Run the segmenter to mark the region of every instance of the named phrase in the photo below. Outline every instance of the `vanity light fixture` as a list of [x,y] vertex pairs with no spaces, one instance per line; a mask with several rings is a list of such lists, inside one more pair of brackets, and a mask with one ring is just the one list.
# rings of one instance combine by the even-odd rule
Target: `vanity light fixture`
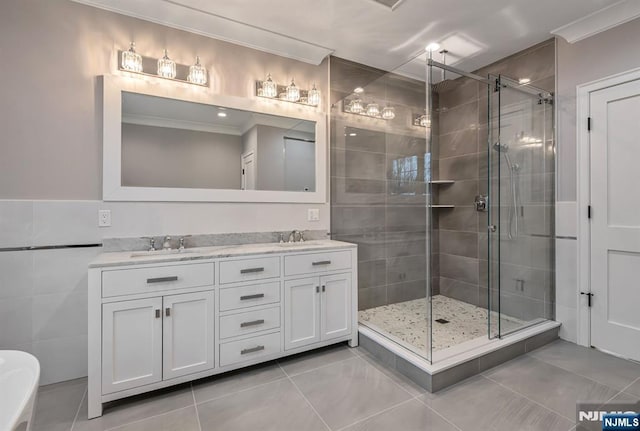
[[142,56],[135,51],[135,43],[131,41],[129,50],[121,52],[121,68],[127,71],[139,73],[143,72]]
[[377,103],[369,103],[367,106],[366,111],[366,115],[372,117],[377,117],[380,115],[380,111],[379,106]]
[[[149,77],[160,78],[206,87],[209,80],[207,69],[200,62],[200,58],[196,57],[195,64],[191,65],[178,64],[173,60],[169,58],[166,49],[164,51],[164,56],[160,59],[148,57],[138,54],[135,50],[135,45],[132,41],[128,50],[118,50],[117,55],[120,60],[118,64],[118,69],[126,72],[135,73]],[[151,64],[157,61],[157,68],[152,71],[143,71],[143,64]]]
[[300,99],[300,92],[299,88],[295,85],[294,79],[292,77],[291,84],[287,87],[286,92],[286,100],[287,100],[291,102],[298,102]]
[[412,124],[415,126],[422,127],[429,127],[431,123],[429,116],[425,113],[421,114],[418,114],[414,113],[413,116]]
[[205,85],[207,82],[207,72],[205,68],[200,64],[200,60],[199,56],[196,56],[196,63],[189,67],[189,74],[187,80],[191,83],[201,85]]
[[391,120],[395,118],[395,108],[392,107],[387,105],[383,109],[381,113],[381,117],[386,120]]
[[176,76],[176,65],[175,61],[171,60],[168,56],[167,50],[165,48],[164,52],[164,56],[158,60],[157,74],[161,77],[170,79],[174,79]]
[[321,94],[314,83],[311,90],[304,90],[297,86],[293,78],[288,86],[278,85],[269,73],[264,81],[256,81],[256,96],[261,97],[268,98],[310,106],[318,106],[321,101]]

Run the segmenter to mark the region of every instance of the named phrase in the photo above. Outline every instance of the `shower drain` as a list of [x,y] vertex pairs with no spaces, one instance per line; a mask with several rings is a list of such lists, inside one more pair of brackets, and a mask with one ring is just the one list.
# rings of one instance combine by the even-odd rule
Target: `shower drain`
[[446,324],[450,322],[449,321],[445,319],[441,318],[437,319],[435,321],[442,324]]

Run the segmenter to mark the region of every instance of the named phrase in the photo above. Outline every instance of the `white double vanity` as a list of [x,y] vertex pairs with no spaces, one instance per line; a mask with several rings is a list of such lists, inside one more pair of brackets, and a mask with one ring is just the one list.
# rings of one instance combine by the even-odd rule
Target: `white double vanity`
[[352,244],[328,240],[319,240],[299,243],[241,245],[198,248],[175,254],[118,252],[102,254],[89,265],[89,317],[88,398],[89,418],[101,416],[103,403],[332,344],[348,340],[351,346],[357,345],[357,247]]

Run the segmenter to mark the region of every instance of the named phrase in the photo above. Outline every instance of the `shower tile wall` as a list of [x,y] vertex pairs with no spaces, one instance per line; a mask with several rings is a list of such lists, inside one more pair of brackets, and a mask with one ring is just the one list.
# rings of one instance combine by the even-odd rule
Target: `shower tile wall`
[[[434,104],[439,113],[439,139],[434,152],[434,164],[439,167],[438,179],[456,180],[455,184],[435,186],[434,199],[441,204],[455,204],[455,209],[439,209],[435,215],[438,229],[434,234],[439,240],[439,288],[441,294],[480,306],[487,307],[487,224],[486,213],[477,213],[474,208],[474,196],[480,193],[487,194],[488,157],[487,132],[487,86],[466,78],[459,78],[438,91],[440,103]],[[554,261],[552,236],[554,232],[554,150],[546,144],[541,147],[520,148],[512,155],[522,168],[518,173],[521,197],[521,233],[516,240],[501,239],[501,308],[504,313],[523,320],[531,320],[539,317],[554,318]],[[555,75],[555,42],[550,40],[478,71],[478,75],[501,74],[516,79],[531,78],[531,84],[549,91],[554,91]],[[508,170],[503,167],[501,184],[503,233],[507,223]],[[543,124],[542,118],[534,118],[534,124]]]
[[[426,222],[424,168],[426,145],[424,129],[409,125],[411,112],[424,112],[425,94],[423,83],[336,58],[331,58],[332,113],[331,124],[331,228],[332,238],[359,244],[358,262],[359,310],[426,297]],[[357,87],[364,88],[363,99],[373,99],[383,106],[387,102],[396,108],[396,120],[389,122],[343,113],[339,103]],[[394,168],[398,163],[410,159],[416,165],[415,180],[399,179]]]

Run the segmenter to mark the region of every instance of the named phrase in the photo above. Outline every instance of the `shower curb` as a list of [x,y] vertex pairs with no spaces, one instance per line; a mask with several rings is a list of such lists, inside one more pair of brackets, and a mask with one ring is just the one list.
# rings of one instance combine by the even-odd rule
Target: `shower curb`
[[489,369],[522,355],[526,354],[559,338],[560,325],[522,339],[493,351],[477,356],[453,366],[431,374],[385,347],[361,332],[359,334],[359,345],[377,360],[408,378],[431,393],[436,392],[468,378],[479,374]]

